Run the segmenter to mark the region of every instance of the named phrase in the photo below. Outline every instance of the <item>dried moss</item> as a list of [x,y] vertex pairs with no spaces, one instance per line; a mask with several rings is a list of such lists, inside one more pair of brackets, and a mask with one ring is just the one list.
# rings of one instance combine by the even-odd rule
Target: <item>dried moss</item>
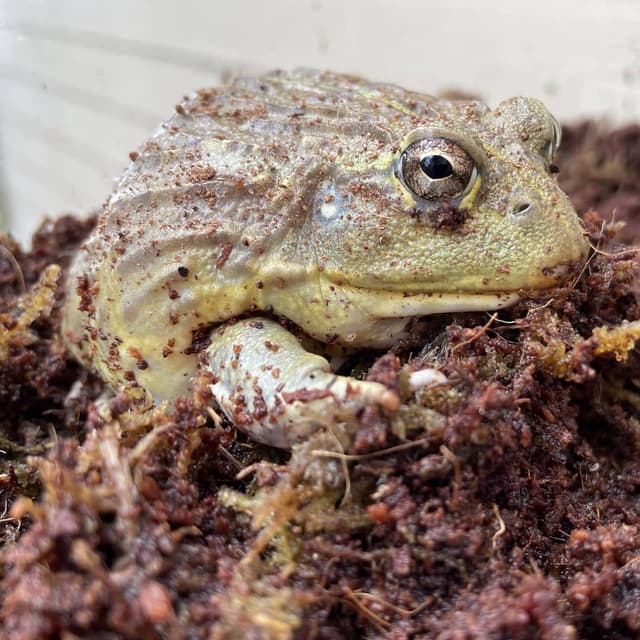
[[[596,133],[589,127],[571,132],[561,167],[598,250],[577,285],[497,314],[443,316],[414,323],[411,339],[374,362],[368,376],[400,390],[404,404],[393,417],[367,409],[358,434],[320,434],[288,454],[253,444],[210,411],[205,377],[193,398],[177,401],[171,412],[146,408],[134,398],[121,396],[94,407],[100,384],[65,358],[57,336],[59,298],[44,267],[70,252],[62,239],[71,222],[62,220],[37,237],[38,248],[28,254],[12,249],[25,274],[26,296],[8,260],[2,269],[2,312],[15,333],[3,335],[6,356],[0,361],[0,393],[7,399],[1,420],[8,451],[0,481],[0,496],[6,503],[0,617],[5,635],[18,640],[65,637],[110,638],[257,638],[516,639],[631,638],[640,630],[640,445],[638,264],[628,246],[612,244],[619,223],[607,224],[587,207],[612,197],[614,180],[629,194],[640,182],[633,131]],[[41,493],[14,471],[28,456],[41,481]],[[579,172],[602,188],[586,200]],[[617,222],[635,210],[620,208]],[[68,246],[81,241],[77,231]]]

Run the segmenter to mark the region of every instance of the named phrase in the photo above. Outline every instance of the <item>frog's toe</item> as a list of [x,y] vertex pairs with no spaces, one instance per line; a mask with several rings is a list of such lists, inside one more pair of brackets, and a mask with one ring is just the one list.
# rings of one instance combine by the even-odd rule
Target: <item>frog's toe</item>
[[400,405],[400,400],[397,394],[378,382],[361,381],[353,378],[340,376],[335,376],[335,380],[331,384],[331,389],[336,399],[341,400],[346,404],[352,403],[359,407],[363,408],[367,405],[378,405],[388,411],[396,411]]
[[281,443],[274,446],[289,447],[293,444],[303,442],[321,429],[331,433],[340,440],[343,446],[347,445],[349,437],[359,425],[363,411],[369,406],[379,406],[387,411],[395,411],[401,402],[396,394],[377,382],[368,382],[324,372],[315,372],[314,377],[314,387],[308,386],[291,391],[284,391],[276,396],[272,418],[261,425],[250,429],[252,436],[265,443],[265,435],[269,440],[269,444],[275,444],[276,440]]

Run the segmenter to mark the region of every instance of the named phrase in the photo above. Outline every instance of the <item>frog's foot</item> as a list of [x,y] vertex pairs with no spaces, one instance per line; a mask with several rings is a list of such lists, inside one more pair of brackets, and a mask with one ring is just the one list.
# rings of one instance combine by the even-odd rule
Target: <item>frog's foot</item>
[[360,413],[367,405],[377,405],[390,412],[399,407],[399,397],[383,385],[334,374],[325,358],[305,351],[293,334],[271,319],[251,318],[224,326],[213,332],[206,356],[208,367],[215,377],[211,389],[222,410],[236,426],[260,442],[285,449],[305,440],[314,432],[323,427],[330,429],[338,423],[357,426]]

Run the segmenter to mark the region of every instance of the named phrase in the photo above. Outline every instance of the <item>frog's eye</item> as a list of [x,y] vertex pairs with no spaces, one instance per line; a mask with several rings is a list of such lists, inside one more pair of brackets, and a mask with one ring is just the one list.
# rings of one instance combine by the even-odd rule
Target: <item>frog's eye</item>
[[405,149],[400,158],[399,169],[400,176],[405,185],[419,198],[431,201],[452,200],[464,196],[472,185],[477,174],[475,163],[466,151],[457,144],[444,138],[432,137],[419,140],[411,144]]

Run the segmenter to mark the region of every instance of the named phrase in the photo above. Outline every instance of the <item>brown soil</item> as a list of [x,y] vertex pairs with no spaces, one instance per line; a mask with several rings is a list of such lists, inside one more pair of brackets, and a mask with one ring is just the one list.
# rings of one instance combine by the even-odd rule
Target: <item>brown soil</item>
[[[556,293],[552,301],[530,300],[495,317],[479,314],[432,317],[415,323],[411,340],[374,361],[368,376],[400,389],[405,402],[393,420],[371,409],[346,458],[324,449],[321,437],[291,455],[254,445],[206,411],[207,393],[178,401],[174,412],[142,411],[123,396],[108,401],[112,421],[91,402],[101,393],[101,383],[68,359],[59,339],[60,277],[50,264],[63,266],[93,224],[65,216],[41,228],[29,253],[7,244],[23,273],[25,290],[12,260],[0,253],[0,618],[4,637],[17,640],[59,638],[229,638],[498,640],[503,639],[617,639],[638,637],[640,629],[640,356],[634,342],[640,338],[636,259],[626,244],[640,239],[640,126],[608,132],[589,122],[565,131],[559,177],[583,217],[597,251],[576,286]],[[438,368],[449,382],[410,394],[401,362],[413,369]]]

